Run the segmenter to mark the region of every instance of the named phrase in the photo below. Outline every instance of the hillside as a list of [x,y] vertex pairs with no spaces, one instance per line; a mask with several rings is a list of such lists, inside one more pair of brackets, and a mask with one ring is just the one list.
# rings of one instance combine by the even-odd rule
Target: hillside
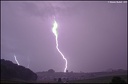
[[7,80],[12,81],[17,81],[15,80],[20,81],[35,81],[37,79],[37,75],[32,71],[29,69],[22,66],[20,66],[16,64],[15,64],[12,62],[8,60],[1,59],[1,80],[4,80],[9,81]]

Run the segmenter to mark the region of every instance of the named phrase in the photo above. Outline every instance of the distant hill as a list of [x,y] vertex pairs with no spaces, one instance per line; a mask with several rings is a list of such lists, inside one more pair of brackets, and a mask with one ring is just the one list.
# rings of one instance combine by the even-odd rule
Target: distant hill
[[18,80],[31,81],[35,81],[37,79],[37,75],[35,73],[29,69],[22,66],[20,66],[16,64],[15,64],[12,62],[8,60],[1,59],[1,80]]

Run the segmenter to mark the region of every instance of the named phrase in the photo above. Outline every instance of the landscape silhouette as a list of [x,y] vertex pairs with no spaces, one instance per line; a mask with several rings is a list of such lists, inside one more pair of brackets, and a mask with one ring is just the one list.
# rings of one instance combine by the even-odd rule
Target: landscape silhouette
[[[47,70],[49,71],[38,72],[36,73],[29,69],[24,67],[24,66],[19,65],[15,64],[12,62],[8,60],[1,59],[1,83],[106,83],[113,84],[118,83],[125,84],[127,83],[126,79],[127,81],[127,73],[126,75],[127,71],[125,70],[120,70],[120,69],[116,71],[108,72],[100,72],[88,73],[78,72],[80,73],[76,72],[78,73],[71,71],[70,73],[67,69],[66,73],[62,72],[55,72],[55,70],[51,69]],[[98,74],[102,75],[104,76],[98,76]]]

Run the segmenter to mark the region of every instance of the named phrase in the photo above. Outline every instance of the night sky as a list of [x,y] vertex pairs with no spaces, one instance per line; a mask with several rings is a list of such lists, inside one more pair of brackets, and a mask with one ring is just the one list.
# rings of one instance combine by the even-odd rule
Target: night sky
[[126,40],[127,36],[127,3],[109,3],[106,1],[94,1],[96,2],[90,1],[65,1],[61,2],[57,1],[42,1],[44,2],[38,1],[2,1],[1,4],[1,58],[4,59],[9,60],[15,63],[14,54],[16,55],[17,59],[22,66],[27,67],[30,63],[29,67],[32,71],[37,72],[42,71],[46,71],[49,69],[54,69],[55,71],[59,71],[63,72],[64,68],[65,62],[62,57],[59,53],[56,48],[55,37],[52,32],[53,22],[52,18],[54,15],[58,24],[58,34],[59,48],[63,54],[64,54],[68,61],[68,71],[81,72],[79,71],[87,72],[91,72],[104,71],[110,69],[110,68],[115,69],[127,69],[127,44]]

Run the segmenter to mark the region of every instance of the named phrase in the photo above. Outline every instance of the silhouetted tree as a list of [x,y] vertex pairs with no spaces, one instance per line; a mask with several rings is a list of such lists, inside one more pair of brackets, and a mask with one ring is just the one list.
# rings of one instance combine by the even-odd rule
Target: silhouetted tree
[[66,73],[68,73],[68,70],[66,70]]
[[61,78],[58,78],[58,83],[62,83],[62,82]]
[[126,84],[125,79],[124,81],[121,77],[117,76],[115,76],[111,79],[113,80],[109,83],[112,84],[116,84],[114,83],[122,84]]
[[56,72],[52,69],[50,69],[49,68],[48,73],[54,73]]
[[73,73],[73,71],[70,72]]

